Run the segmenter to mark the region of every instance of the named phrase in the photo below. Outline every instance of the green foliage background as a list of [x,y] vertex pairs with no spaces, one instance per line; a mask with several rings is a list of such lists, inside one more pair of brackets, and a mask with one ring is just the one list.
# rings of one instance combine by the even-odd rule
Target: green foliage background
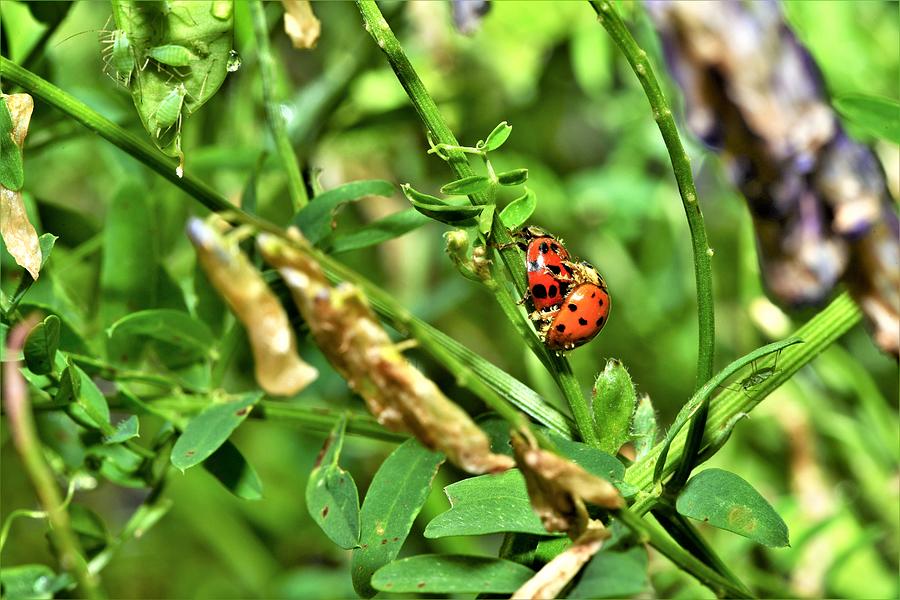
[[[640,392],[650,394],[666,426],[692,392],[696,349],[696,311],[689,239],[667,155],[638,83],[585,3],[498,2],[471,39],[454,32],[445,2],[408,4],[391,20],[407,52],[461,143],[473,143],[505,119],[514,133],[494,162],[499,171],[526,165],[539,204],[531,222],[562,236],[570,250],[597,265],[609,284],[614,304],[610,323],[596,341],[571,354],[574,370],[587,390],[609,356],[625,362]],[[705,530],[727,563],[748,582],[772,596],[815,595],[868,598],[897,597],[898,516],[897,365],[876,350],[859,326],[765,401],[711,463],[751,480],[787,521],[793,547],[770,551],[729,533]],[[25,151],[25,195],[35,225],[60,237],[46,271],[24,301],[52,306],[99,351],[105,328],[128,311],[193,306],[194,253],[183,233],[185,218],[199,210],[185,195],[126,155],[52,109],[37,103]],[[249,420],[231,438],[261,475],[264,498],[253,503],[232,497],[202,469],[172,474],[167,492],[175,507],[149,534],[121,549],[102,577],[112,597],[352,597],[347,553],[329,542],[306,513],[303,489],[324,437],[272,422]],[[422,127],[395,77],[364,29],[353,3],[315,4],[324,32],[315,52],[293,50],[281,27],[280,4],[267,5],[289,128],[300,158],[317,170],[326,189],[349,180],[382,178],[433,193],[451,177],[442,161],[428,154]],[[443,252],[442,226],[433,223],[375,250],[347,253],[341,258],[391,292],[416,314],[529,384],[552,402],[560,398],[552,381],[515,334],[485,290],[459,276]],[[266,127],[248,8],[237,2],[234,43],[244,62],[205,107],[184,122],[186,169],[273,222],[286,223],[293,212]],[[717,367],[789,331],[813,313],[784,316],[766,301],[759,280],[750,219],[716,159],[687,137],[712,248],[717,315]],[[859,92],[895,97],[900,65],[896,2],[808,2],[786,4],[788,18],[819,63],[834,96]],[[96,33],[66,37],[103,26],[110,8],[103,2],[79,2],[29,67],[115,121],[145,136],[129,95],[103,74]],[[424,524],[448,506],[440,488],[460,476],[446,465],[402,553],[495,551],[499,538],[423,539]],[[310,406],[360,407],[341,380],[307,344],[301,352],[323,375],[294,401]],[[20,2],[0,4],[7,57],[20,64],[43,33]],[[3,423],[0,518],[35,501]],[[118,530],[145,492],[101,484],[76,496]],[[45,522],[18,520],[2,558],[4,565],[52,561],[43,533]],[[362,493],[392,444],[350,437],[344,447],[342,465],[353,473]],[[660,597],[693,597],[710,593],[661,558],[651,557],[651,575]],[[347,229],[409,206],[398,190],[394,197],[362,202],[340,213],[338,227]],[[147,290],[144,306],[122,305],[99,289],[105,268],[135,279]],[[426,356],[412,355],[454,400],[476,414],[483,408]],[[250,355],[243,344],[225,383],[232,392],[254,388]],[[656,39],[638,4],[621,7],[643,48],[657,49]],[[14,290],[20,271],[4,251],[2,285],[7,296]],[[897,148],[880,145],[880,152],[897,193]],[[133,231],[134,211],[144,211],[141,230]],[[160,425],[142,419],[142,437]],[[886,426],[893,438],[872,434]]]

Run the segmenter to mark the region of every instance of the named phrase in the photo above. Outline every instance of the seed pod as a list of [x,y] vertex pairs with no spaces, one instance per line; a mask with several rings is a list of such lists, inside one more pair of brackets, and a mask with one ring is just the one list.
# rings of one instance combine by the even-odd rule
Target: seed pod
[[624,443],[630,439],[630,424],[635,410],[636,396],[633,383],[627,370],[620,361],[613,359],[608,361],[603,372],[597,376],[592,392],[594,421],[600,442],[600,450],[615,455]]
[[[410,431],[426,447],[443,451],[454,464],[471,473],[500,472],[513,466],[512,458],[490,452],[489,438],[462,409],[447,398],[436,385],[406,359],[382,327],[359,289],[347,283],[332,287],[313,258],[272,235],[260,234],[258,244],[265,261],[278,270],[291,292],[298,309],[308,323],[315,342],[334,368],[346,379],[351,389],[361,396],[381,424],[396,431]],[[306,246],[307,242],[294,230],[297,245]]]
[[195,218],[188,222],[187,232],[196,249],[198,258],[213,286],[218,290],[247,331],[254,357],[256,380],[268,394],[290,396],[302,390],[317,377],[317,370],[299,358],[295,338],[284,309],[259,272],[239,250],[236,241],[225,238],[208,224]]

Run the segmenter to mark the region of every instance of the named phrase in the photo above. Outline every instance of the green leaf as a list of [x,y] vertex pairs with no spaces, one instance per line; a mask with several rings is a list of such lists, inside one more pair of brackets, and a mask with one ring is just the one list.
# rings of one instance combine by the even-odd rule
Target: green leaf
[[13,138],[13,122],[5,98],[0,98],[0,185],[12,191],[19,191],[24,184],[24,174],[22,154],[21,150]]
[[59,345],[60,327],[60,319],[54,315],[49,315],[31,330],[26,338],[23,352],[26,365],[34,374],[47,374],[53,371],[56,353]]
[[648,565],[648,557],[646,549],[642,546],[636,546],[623,551],[613,548],[603,549],[595,555],[584,569],[580,579],[567,597],[574,599],[601,598],[626,598],[634,596],[647,588],[649,584],[647,571]]
[[72,529],[79,539],[82,548],[88,556],[93,556],[109,544],[110,538],[103,521],[92,509],[80,504],[71,504],[68,509]]
[[500,184],[506,186],[513,186],[522,184],[526,182],[528,178],[528,170],[524,168],[520,168],[504,172],[498,174],[497,177]]
[[428,223],[430,219],[413,208],[410,208],[393,214],[368,224],[356,230],[340,234],[334,236],[330,246],[329,253],[334,254],[371,247],[401,236]]
[[900,104],[897,100],[877,96],[857,94],[840,97],[834,101],[835,107],[847,120],[875,137],[888,140],[896,144],[900,144]]
[[489,178],[485,176],[473,175],[450,182],[441,187],[441,193],[448,195],[466,195],[475,194],[487,190],[491,183]]
[[505,120],[495,127],[493,131],[488,136],[481,149],[487,152],[496,150],[504,144],[511,134],[512,128]]
[[593,402],[593,416],[600,443],[599,449],[611,455],[616,455],[623,444],[631,438],[630,426],[635,409],[636,397],[633,383],[627,370],[619,360],[610,359],[603,370],[597,377],[592,390]]
[[501,532],[513,532],[549,535],[531,506],[524,479],[518,469],[510,469],[500,474],[472,477],[447,486],[444,490],[451,504],[451,508],[435,517],[426,527],[424,534],[426,538],[436,538],[465,535],[482,535]]
[[767,501],[748,483],[736,474],[719,469],[707,469],[691,478],[679,495],[676,502],[676,509],[680,514],[738,534],[770,547],[783,547],[789,544],[788,528],[782,519]]
[[144,459],[135,452],[122,445],[96,445],[89,448],[87,454],[91,459],[85,462],[89,464],[99,464],[98,473],[111,482],[124,487],[141,488],[148,486],[143,473]]
[[127,183],[119,189],[109,207],[104,220],[102,248],[103,254],[100,278],[100,313],[102,324],[108,325],[125,316],[156,305],[157,260],[154,241],[147,234],[155,229],[155,219],[149,205],[145,188],[135,183]]
[[139,420],[136,415],[132,415],[119,423],[116,427],[114,433],[104,438],[103,443],[108,445],[120,443],[139,436]]
[[55,593],[63,588],[66,582],[66,577],[57,576],[53,570],[43,564],[27,564],[29,565],[5,566],[0,572],[0,585],[2,585],[4,599],[13,600],[49,600],[53,598]]
[[481,234],[486,235],[490,232],[493,220],[493,217],[496,205],[490,204],[483,206],[478,218],[478,229]]
[[344,549],[351,549],[358,546],[360,533],[360,511],[357,487],[351,475],[338,465],[339,456],[342,448],[347,419],[345,414],[335,426],[325,443],[316,466],[311,473],[306,488],[306,504],[310,515],[333,542]]
[[644,395],[640,399],[634,413],[631,428],[631,434],[635,448],[636,456],[635,460],[638,461],[647,455],[656,442],[658,427],[655,410],[650,399],[649,395]]
[[419,204],[428,205],[448,205],[446,201],[434,196],[420,192],[415,189],[409,184],[404,184],[400,186],[402,192],[413,205]]
[[212,405],[190,420],[173,448],[171,459],[173,466],[183,471],[207,459],[229,438],[232,433],[244,420],[262,396],[262,392],[251,392],[239,396],[237,400]]
[[613,483],[626,499],[637,494],[638,489],[624,481],[625,467],[616,457],[583,443],[564,438],[553,432],[548,432],[559,453],[592,474]]
[[108,404],[104,396],[91,379],[81,368],[72,363],[70,358],[67,367],[62,371],[59,390],[56,396],[56,401],[60,403],[69,403],[68,410],[69,415],[78,423],[90,429],[102,430],[108,427],[110,415]]
[[370,582],[375,571],[395,559],[406,538],[415,519],[428,497],[433,479],[444,459],[444,455],[425,449],[413,438],[398,446],[376,472],[362,506],[360,516],[361,525],[360,546],[352,552],[351,573],[354,588],[359,595],[366,598],[374,596],[376,592]]
[[454,204],[416,191],[407,184],[402,187],[403,192],[417,211],[435,220],[445,223],[458,225],[464,223],[473,224],[475,220],[482,212],[484,206],[473,206],[464,201],[458,201]]
[[207,326],[187,313],[169,309],[151,309],[128,315],[114,323],[108,330],[112,358],[120,362],[130,362],[138,358],[136,348],[142,347],[141,338],[149,338],[158,343],[158,351],[163,354],[167,364],[188,364],[212,355],[215,341]]
[[300,228],[305,237],[313,244],[317,244],[332,233],[332,223],[339,209],[345,204],[358,201],[371,196],[392,196],[395,192],[395,187],[392,183],[382,180],[362,180],[344,184],[323,193],[313,198],[311,202],[294,216],[292,223]]
[[508,594],[514,592],[535,574],[532,570],[515,562],[492,557],[456,555],[419,555],[393,562],[376,571],[371,583],[377,590],[394,593],[447,594],[465,593],[472,594]]
[[[165,98],[183,84],[186,91],[180,113],[182,117],[190,116],[215,94],[228,74],[229,57],[233,47],[233,4],[230,0],[176,1],[146,3],[135,0],[122,0],[112,4],[116,27],[127,35],[134,56],[138,58],[130,85],[133,100],[144,126],[154,143],[170,156],[180,156],[180,126],[176,125],[158,134],[157,111]],[[144,69],[144,59],[152,47],[174,45],[186,47],[193,55],[188,67],[177,68],[148,64]]]
[[510,229],[517,229],[525,223],[531,216],[536,208],[536,196],[534,192],[526,188],[524,194],[511,202],[500,212],[500,218],[506,228]]
[[258,500],[262,498],[262,484],[257,473],[233,443],[226,440],[213,454],[203,462],[203,468],[211,474],[228,490],[237,497],[247,500]]

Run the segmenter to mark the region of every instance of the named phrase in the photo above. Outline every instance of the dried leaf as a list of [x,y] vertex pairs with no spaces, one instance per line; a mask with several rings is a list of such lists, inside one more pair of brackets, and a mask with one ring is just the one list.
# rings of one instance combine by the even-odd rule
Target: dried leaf
[[[26,269],[35,281],[39,276],[41,265],[41,251],[37,232],[28,219],[21,191],[14,191],[0,185],[0,232],[8,250],[18,265]],[[33,100],[29,94],[2,95],[8,109],[12,123],[11,137],[16,145],[21,149],[27,134],[33,107]]]
[[[491,453],[489,438],[464,411],[446,397],[437,386],[405,358],[378,321],[360,290],[346,282],[332,288],[314,259],[273,236],[260,234],[258,243],[264,259],[279,271],[307,323],[317,344],[332,365],[343,376],[354,391],[364,398],[369,409],[382,425],[397,431],[410,431],[426,447],[444,452],[453,463],[471,473],[500,472],[513,466],[513,461],[507,456]],[[306,246],[306,242],[295,229],[297,245]]]
[[321,32],[321,23],[314,15],[311,4],[308,0],[281,0],[285,11],[284,20],[285,31],[292,41],[294,47],[300,49],[310,49],[315,47]]
[[610,532],[598,521],[592,521],[588,528],[574,543],[571,547],[555,557],[513,594],[512,598],[519,600],[551,600],[558,597],[560,593],[590,559],[600,550],[604,541],[610,537]]
[[609,509],[617,509],[624,506],[624,500],[613,484],[589,473],[579,466],[551,452],[539,448],[531,433],[525,429],[512,434],[511,439],[517,464],[522,471],[533,507],[541,519],[548,532],[566,531],[573,540],[588,530],[590,522],[585,502]]
[[261,275],[240,251],[235,239],[227,240],[212,227],[198,219],[191,219],[188,224],[188,234],[197,251],[198,258],[212,284],[226,300],[229,306],[246,328],[253,351],[257,383],[269,394],[286,396],[295,394],[311,383],[317,376],[317,370],[300,359],[297,353],[296,341],[286,313],[277,298],[265,283]]

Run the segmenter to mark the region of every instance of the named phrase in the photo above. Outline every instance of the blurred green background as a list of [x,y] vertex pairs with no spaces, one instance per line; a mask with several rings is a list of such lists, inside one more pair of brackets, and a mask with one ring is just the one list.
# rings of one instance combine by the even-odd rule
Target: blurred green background
[[[595,341],[570,355],[586,393],[608,357],[625,362],[640,392],[650,395],[665,426],[692,391],[696,354],[696,308],[688,231],[664,147],[637,81],[585,3],[498,2],[471,38],[453,30],[449,2],[417,2],[383,7],[420,75],[462,144],[476,142],[504,119],[514,127],[512,136],[495,160],[499,170],[527,166],[539,205],[531,221],[563,238],[569,250],[596,265],[608,281],[614,304],[610,323]],[[754,484],[786,519],[793,546],[772,551],[725,532],[704,530],[731,568],[765,596],[893,598],[898,594],[897,558],[900,547],[900,473],[898,469],[897,364],[875,350],[861,325],[771,396],[742,424],[711,465],[730,469]],[[251,419],[232,438],[262,477],[265,498],[256,502],[238,501],[201,469],[172,473],[166,494],[175,501],[171,513],[145,536],[121,549],[102,577],[111,597],[256,597],[323,598],[350,596],[349,553],[332,546],[305,512],[303,489],[324,436]],[[98,284],[107,211],[119,190],[128,183],[144,191],[152,209],[145,236],[159,256],[157,307],[193,303],[194,253],[182,231],[187,215],[204,213],[190,198],[120,151],[48,106],[37,102],[25,151],[27,201],[40,231],[60,236],[48,268],[26,300],[56,307],[87,339],[98,342],[105,327]],[[383,178],[432,193],[453,177],[443,162],[428,154],[422,126],[351,2],[314,3],[323,33],[315,51],[295,51],[282,30],[280,3],[267,4],[288,122],[298,152],[326,189],[353,179]],[[347,253],[340,258],[387,289],[415,313],[517,377],[558,405],[560,398],[551,379],[523,345],[485,289],[459,276],[443,252],[442,225],[432,224],[374,250]],[[236,6],[235,48],[244,60],[212,100],[184,124],[186,168],[235,202],[254,203],[260,215],[283,224],[291,215],[285,180],[272,155],[247,7]],[[767,300],[760,286],[750,219],[717,159],[687,137],[714,257],[718,368],[761,344],[782,337],[813,313],[784,314]],[[802,2],[785,5],[786,16],[817,59],[833,95],[858,92],[896,97],[899,69],[897,2]],[[6,0],[0,5],[6,57],[27,66],[101,113],[141,135],[145,135],[128,94],[103,73],[97,32],[110,16],[106,2],[78,2],[41,52],[30,52],[43,33],[22,3]],[[429,519],[448,506],[439,488],[461,476],[446,465],[403,552],[495,552],[500,538],[424,540],[419,534]],[[145,493],[103,483],[76,496],[118,530]],[[300,350],[324,375],[294,401],[309,405],[362,407],[307,342]],[[3,424],[1,516],[36,503]],[[2,563],[52,562],[41,521],[16,521]],[[392,445],[351,437],[342,458],[363,491]],[[710,597],[710,593],[652,553],[651,576],[659,597]],[[340,213],[339,227],[351,227],[408,207],[401,194],[364,202]],[[417,362],[449,395],[477,415],[484,407],[453,384],[452,376],[422,353],[411,353]],[[660,63],[655,35],[638,4],[620,6],[639,42]],[[227,380],[230,391],[253,387],[251,360],[246,350]],[[897,198],[898,150],[883,144],[876,147]],[[4,251],[2,285],[8,295],[15,287],[19,271]],[[160,425],[147,418],[142,430],[151,432]],[[255,177],[255,199],[246,193]]]

